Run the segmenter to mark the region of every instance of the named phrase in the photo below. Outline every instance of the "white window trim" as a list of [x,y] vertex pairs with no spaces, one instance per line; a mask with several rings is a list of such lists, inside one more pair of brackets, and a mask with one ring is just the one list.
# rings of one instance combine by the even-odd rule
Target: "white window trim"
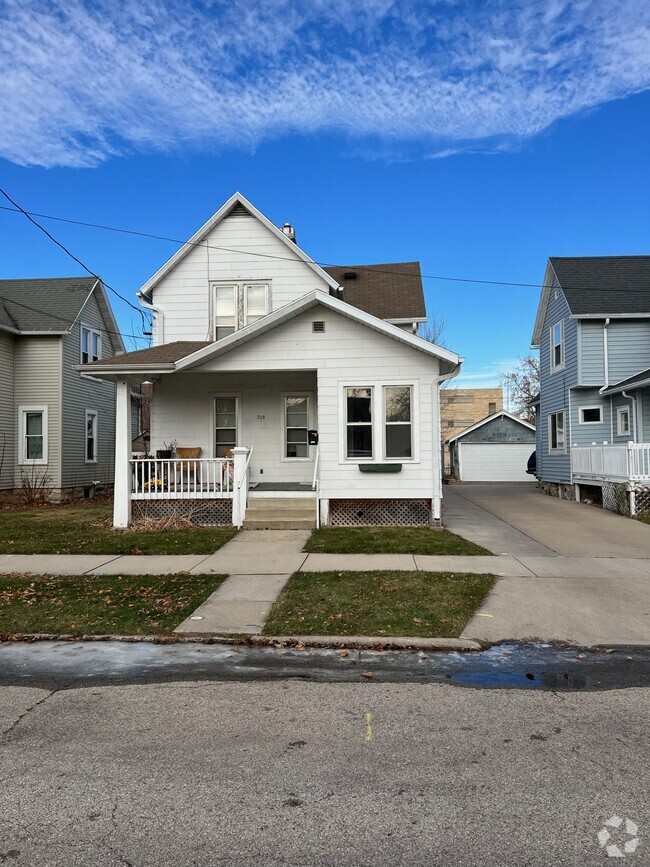
[[[101,330],[82,322],[80,325],[80,351],[79,356],[81,364],[88,363],[92,363],[92,336],[93,334],[97,336],[97,344],[98,360],[102,359],[102,339]],[[89,358],[87,362],[83,362],[83,335],[85,330],[89,333]]]
[[308,401],[308,408],[307,412],[308,418],[308,430],[314,428],[313,411],[313,391],[296,391],[292,392],[283,392],[281,395],[281,415],[282,437],[282,446],[281,461],[290,463],[303,462],[313,462],[314,458],[309,451],[308,445],[308,456],[303,458],[299,457],[287,457],[286,452],[286,433],[287,429],[286,424],[285,403],[285,399],[289,397],[306,397]]
[[[622,406],[617,408],[617,414],[616,435],[620,437],[624,436],[631,437],[632,435],[632,414],[629,406]],[[623,432],[621,421],[623,414],[627,414],[627,430]]]
[[[579,425],[598,425],[603,424],[603,409],[602,405],[581,405],[578,409],[578,421]],[[600,417],[599,421],[583,421],[583,411],[588,410],[594,410],[597,409],[600,411]]]
[[211,440],[211,458],[218,459],[216,455],[216,400],[223,398],[235,398],[236,402],[236,447],[242,443],[242,405],[240,392],[210,392],[209,396],[211,399],[211,409],[210,413],[211,425],[210,442]]
[[[416,389],[414,383],[401,383],[392,382],[388,383],[382,383],[381,390],[382,453],[384,462],[411,463],[417,463],[420,461],[416,457],[419,453],[419,427],[415,422],[416,411],[415,407],[416,403]],[[386,434],[386,405],[385,390],[391,387],[406,387],[410,388],[410,402],[411,454],[411,458],[391,457],[387,456]]]
[[[84,444],[84,462],[87,464],[96,464],[98,460],[98,412],[93,409],[85,409]],[[94,457],[91,459],[87,457],[88,435],[87,436],[88,424],[88,420],[90,416],[94,417],[94,428],[93,432],[94,450]]]
[[[338,380],[339,394],[339,465],[346,465],[364,463],[384,463],[417,464],[421,463],[420,444],[419,382],[412,379],[408,380],[392,379],[382,382],[370,377],[364,379]],[[385,421],[383,388],[391,386],[407,386],[411,387],[412,413],[412,447],[413,457],[409,459],[385,458]],[[347,458],[347,413],[346,396],[348,388],[365,388],[372,389],[371,407],[372,415],[373,458]]]
[[[21,405],[18,407],[19,417],[19,461],[20,465],[33,466],[45,466],[49,464],[48,441],[48,405]],[[25,439],[26,435],[25,414],[34,412],[38,412],[42,413],[43,443],[43,459],[28,459],[26,456],[26,444]]]
[[[565,333],[564,320],[563,318],[550,326],[550,371],[553,373],[563,370],[565,367]],[[558,325],[560,326],[561,334],[560,340],[561,354],[561,360],[557,365],[554,363],[555,357],[554,348],[555,348],[553,332]]]
[[[559,409],[549,413],[548,418],[548,448],[549,454],[567,454],[567,428],[566,424],[567,418],[567,414],[565,409]],[[555,448],[552,447],[552,417],[563,413],[563,433],[564,441],[563,446]]]
[[248,315],[247,292],[247,287],[264,287],[266,302],[266,316],[271,312],[271,279],[259,279],[261,280],[231,281],[210,281],[211,293],[210,300],[212,311],[212,330],[213,340],[217,341],[216,308],[216,288],[232,288],[234,297],[234,331],[236,332],[247,326]]

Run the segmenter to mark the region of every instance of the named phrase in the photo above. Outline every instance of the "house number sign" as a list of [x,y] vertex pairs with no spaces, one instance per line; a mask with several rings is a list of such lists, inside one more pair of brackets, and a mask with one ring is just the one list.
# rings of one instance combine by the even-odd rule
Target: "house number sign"
[[265,415],[263,414],[257,414],[257,420],[265,420]]

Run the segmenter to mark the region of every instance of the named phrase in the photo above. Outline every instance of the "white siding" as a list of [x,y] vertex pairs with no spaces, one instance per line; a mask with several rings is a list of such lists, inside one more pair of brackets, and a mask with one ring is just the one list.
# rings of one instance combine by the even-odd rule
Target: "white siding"
[[154,344],[183,340],[212,340],[211,303],[210,281],[264,281],[270,283],[272,311],[317,288],[328,293],[329,287],[315,272],[255,218],[250,216],[229,216],[219,223],[205,239],[205,243],[192,249],[153,289],[153,304],[162,310],[164,335],[162,340],[157,322],[154,326]]
[[[14,398],[16,410],[16,442],[18,438],[18,407],[22,405],[46,405],[48,409],[48,467],[38,467],[38,473],[46,472],[51,485],[58,489],[61,485],[61,395],[62,391],[61,374],[61,338],[57,336],[47,337],[30,336],[17,339],[15,343],[15,389]],[[21,483],[21,467],[16,464],[15,483],[18,488]]]
[[[288,379],[297,371],[317,371],[321,495],[325,498],[389,498],[394,497],[431,498],[433,494],[433,467],[432,394],[439,367],[436,359],[337,313],[320,309],[304,313],[247,344],[207,363],[200,370],[204,372],[285,371]],[[419,417],[419,462],[403,462],[402,472],[395,474],[362,474],[357,465],[340,461],[340,432],[344,422],[340,415],[340,395],[345,384],[389,384],[408,381],[416,386],[417,405],[414,409]],[[168,410],[178,420],[187,414],[184,394],[181,402]],[[315,319],[325,322],[325,334],[312,334],[312,323]],[[197,372],[185,376],[195,376],[205,383],[196,387],[209,390],[209,380]],[[154,401],[154,408],[162,387],[158,386]],[[154,421],[154,433],[157,443],[160,438]],[[436,450],[440,441],[436,431]],[[206,393],[203,406],[207,405],[208,398]]]
[[0,330],[0,489],[13,488],[14,480],[15,442],[14,386],[14,336],[6,332]]

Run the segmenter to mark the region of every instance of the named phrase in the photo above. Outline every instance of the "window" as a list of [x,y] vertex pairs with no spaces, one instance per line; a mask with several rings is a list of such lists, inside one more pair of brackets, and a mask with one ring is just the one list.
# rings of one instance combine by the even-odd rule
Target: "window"
[[563,319],[551,327],[551,372],[560,369],[564,366],[564,361]]
[[617,436],[628,436],[631,434],[630,417],[630,410],[626,407],[622,407],[617,409]]
[[215,288],[215,339],[219,340],[231,334],[236,330],[237,324],[237,286],[229,285],[217,285]]
[[24,406],[19,408],[20,440],[20,463],[48,464],[48,438],[47,433],[48,423],[47,406]]
[[101,335],[98,330],[81,325],[81,363],[84,364],[99,360],[101,353]]
[[489,402],[488,407],[488,415],[492,415],[496,413],[497,409],[496,408],[496,402]]
[[373,455],[372,407],[373,387],[355,387],[346,389],[346,458],[351,459],[371,459]]
[[411,393],[411,386],[384,386],[385,437],[385,458],[390,459],[412,459]]
[[215,398],[215,457],[220,458],[230,456],[231,450],[237,445],[238,398],[233,396]]
[[94,410],[86,410],[85,417],[85,463],[97,462],[97,412]]
[[565,415],[564,410],[549,414],[549,451],[565,451]]
[[270,306],[269,300],[270,288],[268,283],[230,283],[228,284],[213,284],[214,298],[214,330],[215,340],[220,340],[240,329],[259,320],[269,312]]
[[586,424],[598,424],[602,423],[602,406],[583,406],[579,408],[579,424],[583,425]]
[[308,435],[309,417],[309,397],[305,395],[294,395],[283,397],[284,407],[285,447],[284,458],[289,459],[309,459]]

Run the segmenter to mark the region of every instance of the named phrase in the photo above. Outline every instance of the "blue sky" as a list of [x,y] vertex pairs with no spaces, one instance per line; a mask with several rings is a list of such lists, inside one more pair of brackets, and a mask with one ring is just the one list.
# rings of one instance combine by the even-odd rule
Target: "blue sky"
[[[38,2],[0,3],[0,178],[7,191],[28,210],[185,239],[238,188],[276,223],[293,222],[301,246],[319,262],[349,264],[420,259],[424,274],[539,284],[547,256],[647,253],[650,224],[650,8],[646,2],[597,0],[481,3],[369,0],[206,2]],[[429,310],[446,320],[445,342],[465,357],[464,385],[491,385],[528,347],[539,293],[536,289],[424,280]],[[44,221],[48,229],[113,286],[128,297],[175,250],[174,244]],[[0,211],[1,277],[65,275],[82,272],[21,216]],[[117,300],[114,307],[124,331],[138,331],[140,318]]]

